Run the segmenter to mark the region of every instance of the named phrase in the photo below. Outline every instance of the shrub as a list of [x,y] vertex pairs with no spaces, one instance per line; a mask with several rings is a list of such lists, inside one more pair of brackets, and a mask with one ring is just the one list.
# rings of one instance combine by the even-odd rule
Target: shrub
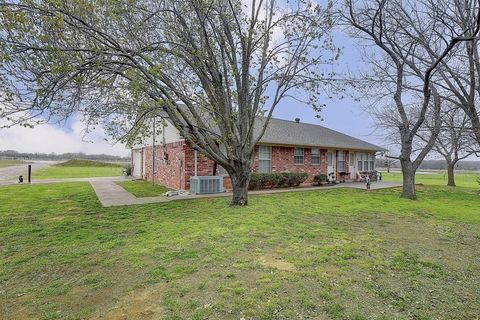
[[315,175],[314,178],[315,183],[319,184],[323,183],[327,181],[327,175],[325,174],[317,174],[319,175]]
[[126,176],[131,176],[132,174],[132,169],[131,164],[127,164],[124,168],[124,170],[123,171]]
[[273,188],[286,187],[291,187],[298,186],[307,179],[308,175],[307,173],[253,173],[250,180],[249,187],[250,190],[257,189]]

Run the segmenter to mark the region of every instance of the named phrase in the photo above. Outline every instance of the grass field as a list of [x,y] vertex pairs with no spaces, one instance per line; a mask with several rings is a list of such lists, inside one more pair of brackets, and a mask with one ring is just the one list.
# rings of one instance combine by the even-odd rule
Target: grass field
[[[436,171],[426,172],[421,170],[417,170],[419,171],[416,176],[416,183],[430,185],[446,185],[448,180],[446,171]],[[466,172],[460,171],[455,174],[456,185],[463,187],[478,187],[478,184],[476,180],[480,175],[480,172]],[[382,176],[385,181],[402,181],[402,176],[401,172],[396,172],[386,173],[382,171]]]
[[25,163],[24,161],[20,160],[12,160],[0,159],[0,168],[8,167],[18,165]]
[[123,174],[123,169],[124,165],[120,164],[106,163],[87,160],[69,160],[44,169],[41,169],[33,173],[33,179],[45,179],[68,178],[77,178],[100,177],[104,177],[119,176]]
[[480,227],[479,196],[474,188],[426,186],[419,188],[419,199],[415,201],[399,199],[399,189],[371,191],[340,189],[253,196],[247,208],[229,208],[227,198],[190,200],[138,206],[102,208],[88,183],[66,183],[62,184],[1,187],[0,199],[0,319],[80,319],[105,316],[109,319],[370,319],[477,319],[480,308]]
[[162,195],[169,190],[169,189],[161,185],[153,184],[150,182],[139,180],[132,180],[134,181],[129,180],[129,181],[116,182],[126,190],[131,193],[137,197],[151,197],[158,196]]

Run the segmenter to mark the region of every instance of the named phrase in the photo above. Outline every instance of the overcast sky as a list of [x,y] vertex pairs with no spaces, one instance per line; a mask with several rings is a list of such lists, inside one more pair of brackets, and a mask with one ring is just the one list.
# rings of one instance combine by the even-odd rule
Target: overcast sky
[[0,150],[15,150],[21,152],[57,153],[76,152],[83,152],[89,154],[108,154],[122,156],[127,156],[131,153],[121,144],[113,145],[105,141],[105,135],[102,129],[100,128],[85,137],[83,132],[84,128],[83,123],[76,117],[63,126],[48,124],[40,125],[32,129],[20,127],[15,127],[7,129],[0,129]]

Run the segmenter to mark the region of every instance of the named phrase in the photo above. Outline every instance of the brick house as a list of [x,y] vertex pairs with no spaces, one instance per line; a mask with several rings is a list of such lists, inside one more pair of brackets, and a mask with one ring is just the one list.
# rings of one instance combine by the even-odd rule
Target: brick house
[[[371,171],[375,169],[375,153],[386,149],[356,138],[322,126],[272,118],[265,133],[256,148],[253,166],[253,172],[269,173],[282,172],[308,172],[307,182],[313,182],[314,175],[322,173],[336,180],[356,180],[360,173]],[[188,190],[190,186],[190,176],[212,176],[215,170],[215,175],[224,175],[224,189],[231,189],[229,178],[223,168],[215,165],[214,161],[193,149],[181,136],[179,132],[172,125],[168,125],[168,121],[164,121],[155,140],[155,148],[153,148],[153,138],[145,138],[143,142],[132,146],[132,173],[134,177],[156,182],[173,189],[182,190]]]

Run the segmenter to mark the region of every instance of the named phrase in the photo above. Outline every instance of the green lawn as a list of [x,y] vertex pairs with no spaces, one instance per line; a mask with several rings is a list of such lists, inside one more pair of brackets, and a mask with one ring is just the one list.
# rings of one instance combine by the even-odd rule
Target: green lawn
[[132,181],[129,181],[116,182],[121,186],[127,191],[131,193],[137,197],[148,197],[161,196],[170,189],[164,187],[164,186],[141,180],[136,180]]
[[[446,171],[433,171],[429,172],[418,170],[420,172],[416,174],[416,183],[430,185],[446,185],[448,180]],[[478,185],[476,178],[480,176],[480,172],[477,173],[473,172],[464,172],[460,171],[456,173],[455,178],[457,186],[468,187],[477,187]],[[402,176],[401,172],[393,172],[387,173],[382,171],[382,176],[385,181],[402,181]]]
[[31,185],[1,187],[0,195],[0,319],[80,319],[103,316],[112,319],[357,319],[477,319],[480,308],[480,223],[479,198],[476,189],[419,186],[417,201],[399,199],[399,189],[373,191],[338,189],[253,196],[247,208],[230,208],[228,198],[188,200],[148,205],[102,208],[88,183],[65,183],[49,185]]
[[71,160],[43,169],[37,170],[32,175],[32,179],[45,179],[68,178],[77,178],[100,177],[104,177],[121,176],[123,173],[123,169],[124,165],[85,160]]
[[0,159],[0,168],[8,167],[18,165],[25,163],[24,161],[20,160],[12,160]]

